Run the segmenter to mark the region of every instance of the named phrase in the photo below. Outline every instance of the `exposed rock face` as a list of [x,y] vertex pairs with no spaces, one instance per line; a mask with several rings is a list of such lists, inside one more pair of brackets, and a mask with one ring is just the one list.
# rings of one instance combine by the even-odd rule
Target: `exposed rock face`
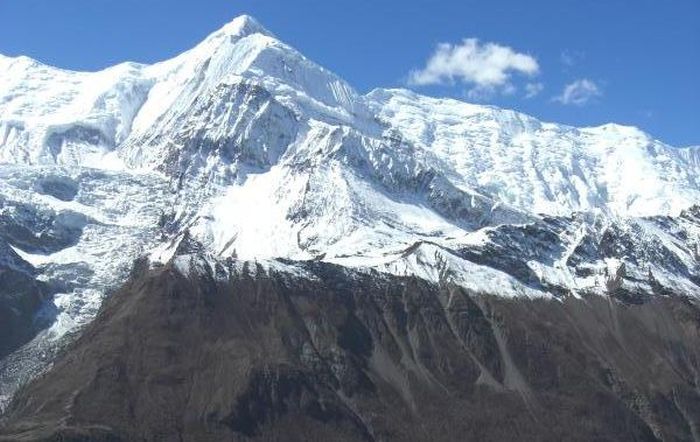
[[700,306],[677,297],[657,297],[642,304],[629,305],[604,297],[526,300],[477,295],[462,287],[434,285],[413,277],[404,278],[371,272],[360,273],[322,262],[305,263],[214,261],[197,254],[176,256],[168,265],[151,269],[144,261],[136,266],[129,282],[106,302],[102,312],[48,372],[18,392],[2,423],[0,440],[500,440],[698,440],[700,432]]
[[18,256],[2,238],[0,238],[0,359],[29,340],[38,329],[36,322],[36,313],[40,308],[44,299],[51,293],[45,283],[35,280],[36,272],[34,268]]

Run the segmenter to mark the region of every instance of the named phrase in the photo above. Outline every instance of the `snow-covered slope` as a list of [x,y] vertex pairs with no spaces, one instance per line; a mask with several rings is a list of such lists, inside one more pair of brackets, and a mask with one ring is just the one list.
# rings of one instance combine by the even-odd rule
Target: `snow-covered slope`
[[400,250],[416,242],[427,241],[449,248],[484,228],[535,223],[545,215],[566,217],[583,211],[621,224],[633,216],[677,215],[700,199],[699,148],[673,148],[632,127],[611,124],[593,128],[576,128],[543,122],[517,112],[451,100],[424,97],[405,90],[376,90],[363,97],[339,78],[280,41],[251,17],[241,16],[206,38],[201,44],[172,59],[148,66],[129,63],[93,73],[72,72],[46,66],[24,57],[1,59],[0,158],[5,163],[120,169],[125,173],[157,171],[176,193],[175,204],[163,206],[169,234],[176,235],[186,228],[216,255],[247,258],[336,259],[352,258],[356,262]]
[[[356,149],[348,143],[362,144],[359,154],[383,175],[389,167],[404,169],[405,180],[422,171],[438,175],[462,191],[483,196],[528,212],[564,215],[575,211],[597,209],[621,215],[675,214],[699,199],[698,148],[675,149],[632,127],[611,124],[593,128],[576,128],[543,122],[517,112],[451,100],[426,98],[405,90],[376,90],[362,97],[345,82],[280,41],[249,16],[242,16],[223,27],[192,49],[172,59],[150,66],[127,63],[95,73],[72,72],[50,67],[24,57],[0,59],[0,158],[4,163],[98,165],[98,155],[114,151],[131,166],[158,169],[174,175],[197,168],[223,177],[232,177],[245,161],[261,167],[274,166],[290,146],[297,157],[316,151],[318,140],[303,138],[318,134],[318,126],[323,123],[335,135],[336,150]],[[400,158],[399,146],[409,158]]]
[[142,104],[152,82],[142,76],[142,66],[128,63],[94,73],[71,72],[47,66],[25,57],[11,58],[0,56],[0,161],[23,164],[56,164],[83,165],[98,164],[101,156],[111,151],[130,134],[132,121]]
[[453,100],[428,98],[403,90],[376,90],[368,95],[378,117],[397,129],[407,140],[434,154],[440,167],[447,169],[459,187],[474,188],[512,205],[537,212],[562,215],[576,211],[598,209],[624,215],[678,214],[683,208],[698,201],[700,182],[698,163],[699,148],[674,149],[633,127],[608,124],[599,127],[579,128],[541,122],[532,117],[513,111],[469,104]]
[[438,283],[449,281],[482,292],[505,296],[578,296],[588,293],[632,297],[677,294],[697,297],[700,274],[700,216],[691,206],[700,201],[700,148],[673,148],[634,128],[610,124],[592,128],[577,128],[545,122],[510,110],[421,96],[407,90],[375,90],[365,96],[275,37],[252,18],[243,15],[231,22],[182,55],[153,65],[126,63],[94,73],[70,72],[25,58],[0,58],[0,234],[54,291],[47,307],[56,320],[49,329],[0,365],[0,396],[6,379],[16,380],[16,368],[54,338],[89,320],[106,293],[123,279],[135,257],[146,252],[154,263],[168,260],[184,237],[198,241],[212,258],[322,260],[369,271],[414,275]]

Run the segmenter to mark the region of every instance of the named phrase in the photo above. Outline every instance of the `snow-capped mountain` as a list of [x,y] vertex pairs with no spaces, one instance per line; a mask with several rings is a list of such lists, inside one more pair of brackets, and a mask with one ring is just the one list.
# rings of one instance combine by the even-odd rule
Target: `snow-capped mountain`
[[284,160],[306,161],[326,144],[321,156],[369,161],[368,168],[396,179],[410,179],[422,172],[440,176],[460,191],[487,196],[496,202],[529,212],[563,215],[595,208],[621,215],[672,215],[696,201],[700,184],[697,174],[699,148],[673,148],[634,128],[610,124],[593,128],[576,128],[543,122],[513,111],[443,99],[433,99],[402,90],[376,90],[363,97],[342,80],[278,40],[253,19],[243,15],[222,28],[194,48],[170,60],[150,66],[126,63],[94,73],[72,72],[50,67],[24,57],[0,59],[2,100],[0,110],[0,158],[5,162],[20,164],[55,164],[105,167],[104,154],[112,153],[132,168],[158,169],[174,176],[193,168],[227,177],[245,165],[270,168]]
[[[10,248],[15,265],[41,284],[42,309],[25,313],[29,322],[39,313],[51,324],[35,337],[12,342],[13,350],[0,364],[0,394],[10,395],[28,358],[37,359],[55,339],[92,319],[104,295],[125,280],[132,263],[140,255],[148,255],[153,264],[169,262],[183,238],[194,238],[212,259],[324,261],[367,272],[414,275],[434,283],[449,281],[483,293],[515,297],[560,297],[590,294],[636,298],[670,293],[697,298],[700,279],[700,212],[691,206],[700,201],[700,148],[674,148],[635,128],[610,124],[586,129],[543,122],[515,111],[421,96],[409,91],[377,89],[365,95],[281,41],[250,17],[242,16],[228,24],[182,55],[153,65],[127,63],[92,73],[65,71],[24,57],[0,59],[0,237]],[[8,294],[7,309],[17,300]]]

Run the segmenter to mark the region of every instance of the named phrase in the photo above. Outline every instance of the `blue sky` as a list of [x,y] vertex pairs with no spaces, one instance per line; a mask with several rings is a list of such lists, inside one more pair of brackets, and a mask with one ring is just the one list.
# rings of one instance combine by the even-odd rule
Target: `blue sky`
[[63,68],[95,70],[123,61],[152,62],[168,58],[194,45],[211,32],[241,13],[251,14],[276,35],[317,62],[338,73],[362,92],[378,87],[409,87],[427,95],[448,96],[516,109],[546,120],[578,125],[594,125],[611,121],[638,126],[660,139],[678,146],[700,144],[700,0],[497,0],[485,1],[371,0],[253,0],[239,1],[205,0],[0,0],[0,53],[7,55],[27,55]]

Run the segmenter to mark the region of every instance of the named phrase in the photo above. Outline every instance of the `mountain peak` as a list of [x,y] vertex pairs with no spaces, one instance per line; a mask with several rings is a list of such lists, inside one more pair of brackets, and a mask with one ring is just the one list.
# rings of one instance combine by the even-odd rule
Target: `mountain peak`
[[217,33],[223,33],[227,35],[241,37],[254,34],[262,34],[270,36],[273,35],[266,29],[252,16],[244,14],[236,17],[231,21],[223,26]]

